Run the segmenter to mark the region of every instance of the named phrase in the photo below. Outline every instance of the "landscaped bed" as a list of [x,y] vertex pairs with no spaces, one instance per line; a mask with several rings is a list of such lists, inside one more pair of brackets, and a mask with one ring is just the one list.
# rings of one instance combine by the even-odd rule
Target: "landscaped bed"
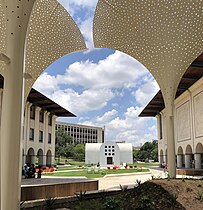
[[128,190],[122,189],[120,194],[113,196],[106,196],[105,191],[101,193],[100,199],[85,200],[85,195],[79,194],[78,197],[78,202],[75,202],[69,205],[70,210],[203,210],[203,180],[189,180],[181,179],[177,180],[172,179],[168,180],[166,179],[164,180],[152,180],[144,183],[133,189]]
[[108,169],[102,169],[100,170],[96,168],[89,169],[91,170],[87,169],[83,169],[78,171],[66,171],[54,172],[45,174],[46,177],[46,175],[51,176],[62,176],[66,177],[81,176],[89,178],[100,178],[106,176],[104,175],[115,174],[133,173],[142,172],[149,172],[149,169],[131,168],[133,169],[112,169],[106,170]]

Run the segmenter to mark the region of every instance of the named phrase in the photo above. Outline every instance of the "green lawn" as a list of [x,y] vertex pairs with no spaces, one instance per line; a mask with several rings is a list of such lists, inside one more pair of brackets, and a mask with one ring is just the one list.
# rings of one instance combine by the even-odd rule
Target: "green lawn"
[[55,172],[46,174],[45,177],[46,175],[51,176],[62,176],[66,177],[71,176],[84,176],[88,178],[99,178],[104,176],[108,174],[115,174],[130,173],[143,172],[147,172],[150,170],[146,169],[141,169],[143,170],[137,169],[119,169],[115,170],[111,169],[109,170],[89,171],[87,169],[83,169],[83,170],[71,172],[62,172],[64,171],[59,172]]
[[142,165],[143,167],[152,166],[159,166],[159,163],[155,162],[157,163],[146,163],[144,162],[138,163],[137,162],[133,164],[128,164],[131,165],[139,166]]
[[81,167],[71,166],[66,167],[68,166],[64,167],[61,167],[57,169],[57,171],[61,171],[72,170],[83,170],[85,169]]

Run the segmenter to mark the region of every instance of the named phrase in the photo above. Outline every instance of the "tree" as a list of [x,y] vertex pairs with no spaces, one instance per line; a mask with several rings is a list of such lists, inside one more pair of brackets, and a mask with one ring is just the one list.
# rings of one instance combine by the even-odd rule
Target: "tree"
[[74,148],[73,150],[74,154],[74,158],[80,161],[83,161],[85,157],[85,145],[81,144],[77,144]]
[[68,133],[64,131],[64,130],[60,128],[60,129],[57,130],[56,133],[55,150],[55,151],[56,156],[60,156],[69,157],[66,155],[70,154],[68,152],[67,145],[69,148],[71,141],[72,143],[72,137],[67,134]]
[[158,161],[158,144],[157,140],[153,140],[152,142],[145,142],[145,143],[140,149],[138,152],[134,152],[134,156],[135,158],[143,161],[147,159],[153,159],[154,161]]

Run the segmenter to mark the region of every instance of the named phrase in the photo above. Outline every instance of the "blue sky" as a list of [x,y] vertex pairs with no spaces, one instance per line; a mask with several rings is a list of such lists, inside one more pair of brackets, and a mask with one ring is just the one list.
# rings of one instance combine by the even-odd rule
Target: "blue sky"
[[97,0],[59,0],[75,21],[82,33],[89,51],[74,53],[64,56],[49,66],[38,79],[34,85],[35,88],[65,108],[77,115],[77,118],[58,118],[59,121],[106,127],[106,132],[105,136],[106,140],[119,141],[125,141],[137,146],[145,142],[157,138],[156,133],[156,120],[153,118],[139,118],[138,115],[159,89],[158,85],[154,79],[144,66],[131,57],[121,52],[110,49],[94,49],[92,38],[92,22]]

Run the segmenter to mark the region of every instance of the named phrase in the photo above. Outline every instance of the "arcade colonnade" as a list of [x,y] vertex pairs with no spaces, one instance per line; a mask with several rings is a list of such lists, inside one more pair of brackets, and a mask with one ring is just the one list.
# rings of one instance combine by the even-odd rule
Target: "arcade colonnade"
[[[176,165],[177,163],[177,168],[196,169],[202,169],[203,167],[203,145],[202,143],[198,143],[196,146],[194,152],[192,149],[192,145],[188,144],[185,150],[180,146],[178,147],[177,156],[177,160]],[[168,163],[167,150],[163,151],[162,148],[159,153],[159,161],[162,165],[164,163],[162,162]]]
[[[186,90],[178,97],[175,100],[174,108],[175,112],[174,119],[175,129],[175,140],[176,162],[177,168],[183,168],[203,169],[203,119],[202,121],[203,113],[203,77],[202,77]],[[168,162],[167,147],[167,143],[165,133],[166,128],[165,119],[165,110],[163,109],[157,116],[158,139],[159,161],[162,165],[163,162]],[[190,72],[193,67],[192,67],[186,72]],[[203,58],[203,53],[200,57]],[[201,63],[200,58],[198,63]],[[198,66],[195,70],[197,71]],[[200,73],[201,76],[203,73]],[[196,71],[196,75],[198,74]]]
[[[34,82],[37,78],[48,65],[65,54],[86,49],[85,43],[79,30],[73,20],[56,0],[29,0],[25,1],[15,0],[0,0],[0,54],[1,52],[0,72],[4,78],[4,89],[2,106],[1,127],[1,170],[1,204],[1,210],[15,210],[19,209],[20,194],[20,159],[21,155],[20,142],[22,134],[22,115],[24,106],[23,97],[26,102],[26,98]],[[147,67],[157,81],[163,94],[166,109],[166,113],[168,152],[169,172],[171,177],[175,177],[175,152],[173,122],[173,118],[174,114],[173,105],[175,95],[178,84],[183,74],[192,61],[201,53],[203,48],[202,37],[202,2],[194,0],[176,1],[177,0],[156,1],[146,0],[148,1],[132,0],[121,1],[119,0],[99,0],[95,14],[93,32],[95,47],[102,48],[110,48],[122,51],[138,60]]]

